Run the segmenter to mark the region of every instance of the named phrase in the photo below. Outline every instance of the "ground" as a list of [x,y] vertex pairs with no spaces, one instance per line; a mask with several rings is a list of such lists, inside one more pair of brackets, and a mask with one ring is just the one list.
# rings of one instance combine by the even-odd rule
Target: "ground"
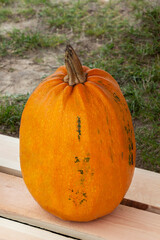
[[[51,52],[51,49],[40,49],[38,52],[32,51],[24,56],[11,56],[3,58],[0,63],[0,77],[1,81],[0,92],[2,94],[22,94],[31,93],[33,90],[40,82],[44,77],[52,73],[60,64],[58,60],[58,55],[60,51],[57,49],[53,49]],[[3,22],[0,26],[0,30],[1,34],[5,36],[8,32],[12,32],[16,29],[22,31],[26,29],[31,29],[36,32],[38,30],[38,26],[39,22],[37,17],[35,14],[34,18],[26,20],[27,19],[20,19],[20,22],[13,22],[11,21],[7,22]]]
[[[44,77],[52,73],[53,73],[54,69],[57,68],[58,64],[56,53],[52,53],[52,55],[50,55],[51,52],[46,50],[46,51],[41,50],[38,54],[32,54],[31,53],[29,57],[25,59],[12,57],[8,59],[7,58],[5,59],[0,67],[2,69],[0,73],[1,83],[1,94],[22,94],[31,93],[35,87],[39,84]],[[36,63],[37,59],[42,62],[40,63]],[[53,64],[53,68],[51,65],[49,64]]]
[[[54,70],[64,63],[64,54],[65,46],[56,46],[56,48],[48,49],[43,48],[36,51],[32,49],[23,55],[18,56],[13,54],[8,54],[11,56],[2,57],[0,64],[0,76],[1,82],[0,93],[4,95],[5,94],[22,94],[31,93],[36,86],[40,83],[43,78],[49,75],[54,72]],[[10,32],[16,31],[20,31],[22,32],[26,30],[28,31],[33,30],[31,31],[35,33],[40,32],[44,34],[47,32],[46,28],[48,28],[48,26],[44,24],[39,13],[45,10],[48,1],[33,1],[36,5],[36,9],[34,5],[32,9],[30,9],[30,5],[24,6],[24,1],[19,1],[22,3],[18,3],[18,1],[6,1],[8,2],[17,8],[12,17],[6,19],[7,21],[2,22],[0,26],[0,32],[1,36],[7,37]],[[89,48],[87,45],[89,45],[89,40],[84,36],[80,36],[79,40],[83,41],[83,46],[86,39],[86,44],[87,51],[96,47],[98,48],[101,44],[98,44],[98,42],[92,41],[92,46]],[[29,16],[24,16],[23,13],[25,9],[29,9],[34,12]],[[73,33],[71,32],[67,42],[71,42],[68,40],[71,39]],[[8,9],[8,4],[3,4],[4,8]],[[58,2],[65,3],[70,1],[57,1]],[[49,29],[49,35],[52,31],[52,29]],[[22,13],[20,17],[18,12],[22,12]],[[51,2],[56,3],[56,1],[51,1]],[[105,0],[101,2],[108,2]],[[2,3],[6,2],[2,0]]]

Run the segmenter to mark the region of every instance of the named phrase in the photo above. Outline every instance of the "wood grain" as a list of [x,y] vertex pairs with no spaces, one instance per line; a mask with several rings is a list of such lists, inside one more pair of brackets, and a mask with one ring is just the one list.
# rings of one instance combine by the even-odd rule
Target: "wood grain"
[[[160,174],[154,172],[148,171],[141,169],[136,168],[135,171],[132,183],[122,203],[122,204],[145,210],[152,212],[159,213],[160,215]],[[21,175],[19,156],[19,139],[3,135],[0,135],[0,172],[2,172],[18,176],[22,176]]]
[[136,168],[135,171],[133,180],[131,185],[128,191],[125,196],[125,200],[129,201],[124,205],[126,205],[142,209],[159,214],[160,214],[160,174],[153,172],[141,169]]
[[24,224],[0,217],[0,240],[2,239],[5,240],[71,240],[74,238],[70,238],[53,233],[48,231],[37,228]]
[[2,173],[0,173],[0,191],[1,195],[0,200],[0,215],[7,218],[13,219],[36,226],[64,234],[70,236],[80,238],[86,240],[97,239],[95,240],[105,239],[109,239],[116,240],[121,239],[126,240],[130,239],[131,240],[139,239],[144,240],[160,240],[160,215],[129,207],[120,205],[111,214],[97,220],[86,223],[69,222],[61,220],[43,210],[34,200],[28,191],[24,183],[22,178]]

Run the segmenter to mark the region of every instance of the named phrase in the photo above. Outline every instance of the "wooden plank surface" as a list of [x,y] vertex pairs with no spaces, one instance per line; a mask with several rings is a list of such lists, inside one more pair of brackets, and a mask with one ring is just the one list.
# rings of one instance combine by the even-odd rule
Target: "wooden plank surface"
[[0,240],[2,239],[5,240],[71,240],[74,238],[70,238],[53,233],[48,231],[37,228],[24,224],[0,217]]
[[86,240],[98,240],[102,239],[119,240],[117,239],[129,240],[127,239],[133,240],[137,239],[144,240],[160,240],[160,215],[137,209],[121,205],[118,206],[111,214],[101,218],[97,220],[86,223],[69,222],[61,220],[43,210],[34,200],[26,188],[22,178],[14,176],[8,174],[0,173],[0,191],[1,195],[0,200],[0,215],[4,217],[17,220],[21,222],[29,223],[29,224],[64,234],[70,236],[75,237]]
[[154,212],[160,214],[160,174],[154,172],[136,168],[135,171],[134,175],[133,180],[129,189],[125,196],[124,203],[126,205],[132,206],[135,207],[152,212]]
[[[153,172],[141,169],[136,168],[135,171],[132,183],[122,203],[125,205],[131,206],[145,210],[158,213],[160,214],[160,174]],[[21,176],[20,164],[19,157],[19,139],[3,135],[0,135],[0,172],[3,172],[8,173],[14,175]]]
[[13,175],[20,176],[21,176],[20,162],[19,159],[19,139],[17,138],[7,136],[3,135],[0,134],[0,172],[5,172]]

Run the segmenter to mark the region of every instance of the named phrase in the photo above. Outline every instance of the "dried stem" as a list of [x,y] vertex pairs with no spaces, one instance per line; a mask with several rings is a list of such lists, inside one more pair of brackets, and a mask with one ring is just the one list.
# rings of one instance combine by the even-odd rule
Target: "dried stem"
[[83,70],[82,65],[78,57],[73,48],[69,45],[67,45],[65,53],[65,63],[68,75],[64,78],[64,81],[69,83],[70,86],[72,86],[79,83],[84,83],[86,80],[86,75]]

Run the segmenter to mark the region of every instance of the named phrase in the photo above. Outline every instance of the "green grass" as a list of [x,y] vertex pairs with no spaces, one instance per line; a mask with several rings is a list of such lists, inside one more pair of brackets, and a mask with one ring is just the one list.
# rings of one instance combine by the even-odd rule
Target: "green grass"
[[11,32],[8,32],[8,35],[6,36],[1,35],[0,38],[1,39],[0,46],[0,52],[1,56],[12,55],[23,55],[23,53],[28,52],[26,51],[33,50],[43,48],[55,47],[65,42],[65,37],[55,35],[49,36],[50,35],[47,36],[44,34],[39,33],[41,32],[22,31],[15,29]]
[[55,27],[61,29],[65,29],[65,28],[70,30],[71,29],[75,32],[80,32],[82,29],[82,19],[86,16],[87,12],[87,8],[85,7],[84,9],[84,3],[89,2],[87,1],[81,1],[83,2],[77,1],[72,1],[74,2],[70,3],[64,5],[64,3],[59,3],[54,5],[54,7],[48,7],[43,10],[42,9],[41,16],[46,17],[46,23],[50,24],[49,25],[49,27]]
[[36,12],[36,10],[31,7],[24,9],[19,9],[16,14],[17,14],[17,16],[25,19],[29,19],[35,16]]
[[50,5],[50,1],[48,0],[25,0],[23,1],[27,4],[25,5],[32,5],[30,6],[34,5],[36,6],[39,5],[46,5],[44,6]]
[[[90,34],[95,35],[99,34],[103,29],[103,33],[100,35],[102,39],[105,37],[105,43],[103,43],[101,47],[91,54],[90,59],[87,59],[86,62],[90,62],[91,67],[97,67],[102,68],[109,72],[116,78],[118,82],[122,84],[128,81],[141,82],[142,80],[146,82],[150,81],[154,78],[160,75],[158,62],[159,62],[160,45],[159,44],[160,28],[156,27],[160,24],[160,11],[159,7],[155,7],[155,9],[143,9],[139,12],[142,13],[136,16],[134,20],[142,23],[138,25],[129,24],[129,18],[127,22],[128,15],[125,19],[119,12],[118,18],[113,16],[118,14],[116,9],[109,9],[109,15],[107,9],[107,8],[103,10],[110,16],[107,17],[113,20],[102,22],[101,26],[98,31],[94,26],[97,26],[95,21],[93,18],[89,26],[90,26]],[[135,12],[131,12],[130,15],[135,14]]]
[[[109,1],[106,5],[97,0],[93,1],[86,0],[65,2],[56,4],[48,0],[21,0],[22,4],[19,1],[19,7],[14,13],[10,13],[9,5],[18,1],[8,0],[2,0],[0,3],[5,5],[5,9],[0,11],[0,22],[9,21],[11,17],[13,21],[24,19],[28,19],[34,17],[38,17],[41,25],[38,31],[29,29],[24,31],[14,30],[6,35],[0,35],[0,55],[4,57],[25,55],[30,51],[38,52],[40,49],[51,48],[61,45],[64,50],[66,42],[73,44],[78,50],[82,63],[92,68],[96,67],[108,71],[118,82],[126,99],[131,112],[135,127],[135,131],[137,146],[137,166],[160,172],[160,158],[159,143],[160,129],[159,125],[160,107],[160,96],[159,92],[160,72],[160,7],[156,1],[139,0],[123,1],[117,0]],[[2,128],[4,133],[11,134],[16,132],[18,136],[18,131],[21,112],[25,102],[28,96],[1,97],[0,98],[1,105],[0,116],[0,128]],[[15,101],[20,98],[24,99],[15,105]],[[37,64],[41,60],[37,58]]]
[[137,164],[138,167],[142,167],[154,171],[160,172],[160,152],[159,143],[158,139],[160,135],[160,126],[155,122],[151,123],[153,124],[149,123],[149,125],[145,124],[144,126],[144,123],[141,127],[137,127],[135,132],[137,145],[137,149],[139,157],[143,160],[142,161],[138,161]]
[[11,10],[7,9],[0,8],[0,23],[4,22],[11,18],[12,14]]
[[0,4],[3,4],[5,6],[20,2],[20,4],[24,4],[25,3],[27,5],[35,5],[35,6],[43,4],[45,5],[50,3],[50,1],[48,0],[0,0]]
[[4,6],[7,5],[11,4],[15,1],[13,0],[0,0],[0,5],[3,4]]
[[29,96],[29,94],[25,95],[13,96],[6,97],[8,96],[1,96],[0,99],[0,133],[2,133],[10,135],[18,136],[19,129],[21,116],[25,105],[27,100]]

